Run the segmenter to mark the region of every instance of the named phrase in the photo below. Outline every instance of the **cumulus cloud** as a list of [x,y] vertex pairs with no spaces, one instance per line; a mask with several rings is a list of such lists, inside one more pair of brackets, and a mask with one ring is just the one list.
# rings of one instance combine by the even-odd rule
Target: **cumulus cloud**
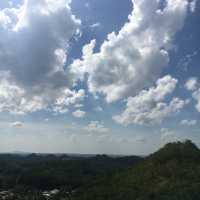
[[189,78],[185,84],[185,88],[190,91],[193,91],[197,89],[198,81],[199,80],[195,77],[190,77],[192,78]]
[[173,40],[177,32],[182,29],[187,13],[189,4],[189,0],[166,0],[166,6],[161,9],[159,0],[133,0],[134,8],[132,12],[129,16],[128,21],[121,29],[118,34],[114,33],[109,34],[107,38],[102,45],[98,53],[94,53],[95,42],[94,40],[83,48],[83,57],[74,61],[71,66],[71,70],[77,77],[77,79],[83,80],[86,74],[88,74],[87,81],[89,89],[93,94],[99,93],[104,94],[107,102],[112,102],[127,97],[136,95],[143,88],[151,86],[159,77],[162,70],[168,64],[169,60],[168,50],[173,47]]
[[75,104],[77,104],[84,100],[85,96],[85,91],[81,89],[77,91],[71,90],[67,88],[65,89],[61,89],[54,93],[52,90],[53,94],[57,96],[52,96],[51,100],[47,98],[46,94],[36,95],[34,97],[34,94],[28,95],[27,94],[25,89],[16,85],[13,81],[9,79],[11,74],[7,73],[2,73],[4,74],[0,74],[0,112],[8,112],[12,114],[24,114],[42,110],[43,109],[49,109],[56,113],[64,113],[68,111],[68,107],[73,106],[75,107]]
[[14,114],[22,114],[36,111],[42,109],[46,107],[45,103],[40,96],[32,96],[30,99],[29,97],[25,95],[25,90],[22,88],[16,85],[14,82],[8,80],[10,76],[9,73],[3,73],[1,74],[0,75],[0,112],[8,112]]
[[128,98],[125,111],[120,115],[114,116],[113,119],[117,122],[121,124],[127,125],[132,124],[153,124],[160,123],[166,118],[170,116],[175,113],[179,112],[188,102],[188,100],[182,100],[178,98],[174,98],[168,103],[165,102],[165,98],[169,95],[172,94],[176,87],[178,81],[170,76],[168,75],[156,81],[156,86],[151,88],[148,90],[144,90],[140,92],[137,96]]
[[194,100],[196,100],[197,103],[196,106],[195,105],[197,111],[200,112],[200,84],[198,80],[198,78],[194,77],[191,78],[187,81],[185,85],[187,90],[191,91],[192,92],[192,96]]
[[179,123],[182,125],[191,126],[193,126],[197,124],[197,120],[189,120],[185,119],[187,120],[183,120]]
[[77,110],[73,112],[72,115],[76,118],[83,118],[86,114],[86,112],[81,110]]
[[91,121],[85,128],[84,126],[84,130],[85,130],[91,133],[108,133],[109,131],[109,129],[105,127],[103,122],[95,121]]
[[85,96],[85,91],[82,89],[81,89],[78,91],[73,91],[69,89],[65,89],[60,95],[56,100],[55,104],[53,105],[53,109],[55,112],[64,113],[68,111],[68,107],[73,105],[73,106],[77,108],[77,106],[82,107],[81,103],[80,105],[79,103],[84,100]]
[[11,122],[10,127],[18,128],[21,128],[23,125],[23,123],[19,121],[17,121],[12,123]]
[[22,4],[17,8],[11,7],[0,10],[0,62],[1,90],[4,92],[0,92],[0,109],[2,110],[21,113],[32,112],[46,108],[50,105],[54,104],[60,97],[60,94],[64,94],[67,89],[71,86],[71,76],[68,70],[64,70],[64,66],[67,58],[68,41],[79,32],[80,21],[72,14],[70,7],[70,0],[60,0],[56,1],[50,0],[42,0],[38,1],[32,0],[24,0]]

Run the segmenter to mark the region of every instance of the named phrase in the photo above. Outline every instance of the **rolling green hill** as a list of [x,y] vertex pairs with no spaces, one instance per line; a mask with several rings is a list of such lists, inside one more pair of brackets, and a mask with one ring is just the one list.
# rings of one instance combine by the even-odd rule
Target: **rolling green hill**
[[182,143],[180,142],[168,144],[155,153],[149,156],[135,166],[131,167],[128,169],[116,172],[111,175],[98,178],[89,183],[76,193],[72,199],[75,200],[152,200],[200,200],[200,150],[190,141],[186,141]]

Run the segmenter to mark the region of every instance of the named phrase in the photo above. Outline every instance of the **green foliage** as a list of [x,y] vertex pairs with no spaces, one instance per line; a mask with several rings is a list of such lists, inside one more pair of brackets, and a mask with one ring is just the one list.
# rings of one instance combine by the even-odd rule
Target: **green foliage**
[[74,196],[74,200],[145,200],[195,200],[200,199],[200,150],[190,141],[186,141],[182,143],[180,142],[168,144],[157,152],[146,158],[137,165],[130,168],[101,179],[87,187],[85,187]]
[[165,146],[155,153],[143,159],[136,157],[112,158],[104,155],[91,158],[86,158],[72,159],[65,157],[56,157],[52,155],[43,157],[35,155],[27,157],[18,157],[0,156],[0,180],[1,188],[10,188],[14,195],[9,200],[45,200],[44,196],[42,195],[42,191],[58,188],[60,192],[51,197],[50,200],[196,200],[200,199],[200,150],[189,140],[182,142],[170,143]]
[[88,158],[80,157],[75,157],[48,155],[40,155],[32,154],[28,156],[10,155],[0,155],[0,190],[9,190],[14,191],[15,196],[14,199],[30,199],[35,196],[36,197],[32,199],[42,199],[41,192],[45,190],[51,190],[57,188],[60,190],[60,193],[54,196],[54,199],[60,199],[60,196],[63,196],[69,199],[72,195],[72,191],[73,191],[86,185],[99,177],[103,177],[115,171],[120,170],[132,165],[142,159],[134,156],[131,157],[113,158],[103,155],[99,155],[95,157]]

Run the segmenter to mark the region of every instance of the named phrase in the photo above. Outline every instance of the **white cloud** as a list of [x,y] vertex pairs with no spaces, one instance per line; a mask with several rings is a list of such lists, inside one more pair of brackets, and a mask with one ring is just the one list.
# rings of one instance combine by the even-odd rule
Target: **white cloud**
[[72,91],[69,89],[65,89],[65,91],[64,89],[58,98],[57,98],[54,106],[53,107],[54,111],[56,111],[62,113],[68,112],[68,110],[67,108],[72,105],[75,107],[77,107],[77,105],[82,105],[80,104],[79,103],[84,100],[85,96],[85,91],[82,89],[81,89],[78,91]]
[[182,100],[178,98],[174,98],[168,103],[165,102],[165,98],[169,95],[172,94],[175,89],[177,84],[177,80],[168,75],[160,79],[156,82],[156,87],[153,87],[148,90],[144,90],[140,92],[137,96],[128,98],[126,108],[124,112],[120,115],[114,116],[113,119],[117,122],[121,124],[127,125],[132,124],[153,124],[160,123],[166,118],[170,116],[175,113],[179,112],[188,102],[187,100]]
[[100,106],[97,106],[95,109],[95,111],[100,112],[104,111],[102,110],[104,109]]
[[95,121],[91,121],[85,128],[84,126],[84,130],[85,130],[91,133],[108,133],[109,131],[109,129],[104,126],[103,122]]
[[77,34],[80,26],[80,22],[71,12],[69,0],[60,0],[56,1],[50,0],[42,0],[38,1],[32,0],[26,0],[17,8],[11,7],[0,10],[0,75],[2,78],[1,82],[0,103],[0,111],[6,111],[20,113],[32,112],[46,108],[53,105],[65,92],[72,85],[72,77],[68,70],[64,70],[64,66],[67,58],[68,41]]
[[81,108],[85,106],[82,104],[77,104],[73,107],[77,108]]
[[196,8],[197,0],[194,0],[190,2],[190,10],[193,14],[195,12]]
[[21,128],[23,125],[23,123],[19,121],[18,121],[11,123],[10,126],[16,128]]
[[183,120],[179,123],[182,125],[193,126],[197,124],[197,120],[189,120],[185,119],[187,120]]
[[190,77],[192,78],[189,78],[185,84],[185,88],[190,91],[193,91],[197,89],[198,81],[199,80],[195,77]]
[[[52,94],[53,92],[55,96],[54,96],[50,99],[47,98],[46,94],[42,95],[43,94],[39,95],[30,94],[32,95],[27,95],[26,91],[18,86],[8,78],[10,77],[9,73],[2,73],[4,74],[0,74],[0,112],[8,112],[12,114],[24,114],[42,110],[45,109],[49,109],[54,112],[57,113],[64,113],[68,111],[68,107],[73,106],[74,106],[84,100],[85,96],[85,91],[83,90],[73,91],[67,88],[66,89],[64,88],[57,91],[52,91]],[[49,95],[51,95],[50,92]]]
[[90,26],[91,29],[99,28],[101,25],[98,21],[97,23],[95,23],[91,25]]
[[186,89],[190,91],[192,91],[192,95],[193,99],[197,101],[197,102],[196,106],[195,106],[198,112],[200,112],[200,84],[198,80],[198,78],[194,77],[191,78],[187,81],[185,85],[186,85]]
[[193,95],[193,98],[197,101],[196,108],[199,113],[200,111],[200,87],[198,90],[194,91],[192,97]]
[[83,118],[86,114],[87,113],[81,110],[77,110],[73,112],[72,115],[77,118]]
[[122,27],[118,34],[114,33],[109,34],[107,39],[102,45],[99,53],[93,53],[95,42],[93,41],[85,47],[90,47],[87,55],[85,50],[82,59],[75,60],[71,66],[71,71],[79,78],[83,80],[86,72],[88,76],[87,82],[90,90],[93,94],[100,93],[105,95],[107,102],[112,102],[127,97],[136,95],[143,88],[151,86],[159,77],[162,70],[169,62],[168,50],[173,46],[173,40],[177,32],[181,30],[184,24],[184,21],[187,15],[188,5],[188,0],[166,0],[166,7],[163,9],[159,9],[160,1],[156,0],[134,0],[134,9],[129,18],[128,22]]
[[42,109],[46,107],[45,102],[38,96],[32,96],[30,99],[29,97],[25,95],[25,90],[16,85],[15,83],[8,80],[10,75],[8,74],[10,73],[3,73],[1,74],[0,75],[0,112],[6,112],[4,111],[14,114],[22,114],[37,111]]

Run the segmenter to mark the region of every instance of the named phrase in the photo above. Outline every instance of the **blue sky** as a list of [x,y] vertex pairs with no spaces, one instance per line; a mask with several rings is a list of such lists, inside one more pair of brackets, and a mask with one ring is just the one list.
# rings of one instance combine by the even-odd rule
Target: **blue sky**
[[185,0],[167,0],[163,1],[133,0],[104,0],[99,1],[95,0],[60,0],[56,1],[50,0],[35,1],[31,0],[22,1],[16,0],[10,1],[2,0],[0,4],[0,126],[0,152],[24,151],[33,152],[49,152],[125,154],[148,154],[154,151],[167,142],[179,140],[190,139],[200,145],[199,131],[200,125],[200,94],[199,45],[200,2]]

